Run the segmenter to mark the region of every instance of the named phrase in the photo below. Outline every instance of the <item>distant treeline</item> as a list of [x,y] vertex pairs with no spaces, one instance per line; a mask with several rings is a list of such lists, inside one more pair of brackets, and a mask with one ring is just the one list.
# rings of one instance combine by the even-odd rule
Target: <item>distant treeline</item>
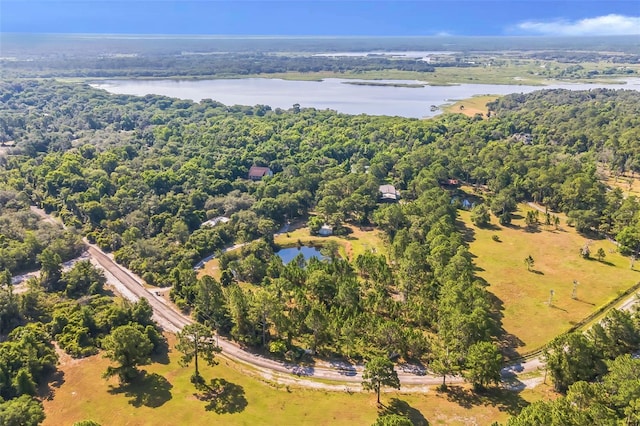
[[[262,54],[193,54],[138,56],[67,57],[63,55],[46,57],[33,60],[20,60],[4,62],[4,72],[6,76],[21,77],[41,77],[45,78],[60,77],[161,77],[186,76],[194,77],[211,76],[226,76],[281,73],[292,72],[360,72],[390,70],[421,72],[434,72],[434,66],[419,59],[392,59],[378,56],[356,57],[286,56]],[[471,64],[456,61],[453,57],[451,63],[439,63],[438,66],[475,66]]]

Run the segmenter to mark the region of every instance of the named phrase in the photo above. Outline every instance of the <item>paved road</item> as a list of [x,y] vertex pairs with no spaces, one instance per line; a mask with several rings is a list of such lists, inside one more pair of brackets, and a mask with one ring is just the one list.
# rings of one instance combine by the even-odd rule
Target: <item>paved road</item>
[[[222,355],[230,359],[251,365],[259,370],[263,375],[272,378],[287,378],[294,379],[296,384],[317,388],[335,388],[321,382],[303,379],[325,379],[344,383],[347,387],[361,384],[363,366],[338,363],[332,364],[320,361],[313,365],[299,365],[280,362],[247,351],[226,339],[220,338],[219,345],[222,349]],[[108,273],[116,290],[129,299],[147,298],[154,312],[154,318],[163,329],[170,332],[180,331],[184,326],[193,322],[191,318],[177,311],[175,307],[144,287],[142,280],[131,271],[118,264],[97,246],[84,239],[88,253],[94,263],[102,268]],[[410,364],[398,367],[398,375],[403,386],[417,386],[436,385],[442,383],[442,376],[426,375],[424,369]],[[503,371],[503,375],[513,381],[514,375],[539,369],[539,365],[534,361],[507,367]],[[49,222],[61,225],[59,221],[42,210],[34,207],[33,211]],[[464,381],[461,377],[447,376],[447,383],[459,383]],[[241,248],[244,244],[239,244],[226,249],[231,250]]]
[[[337,364],[333,366],[324,363],[311,366],[290,364],[275,361],[247,351],[226,339],[220,338],[219,343],[224,355],[232,359],[246,363],[271,372],[291,374],[298,377],[310,377],[326,379],[350,383],[359,383],[363,380],[361,376],[362,366],[341,365]],[[173,306],[164,302],[156,295],[143,286],[141,279],[131,272],[119,265],[95,245],[87,243],[90,256],[103,268],[125,287],[136,299],[143,298],[148,300],[154,311],[154,318],[161,327],[170,332],[176,332],[186,325],[193,322],[190,318],[183,314],[174,310]],[[443,377],[435,377],[423,375],[421,370],[414,366],[406,366],[407,371],[398,371],[402,384],[407,385],[424,385],[441,383]],[[448,377],[447,382],[462,381],[457,377]]]
[[[226,339],[220,338],[219,345],[222,349],[222,355],[230,359],[251,365],[261,372],[263,376],[278,380],[293,379],[296,384],[315,388],[336,389],[336,386],[308,379],[325,379],[344,383],[347,390],[351,385],[359,386],[362,380],[363,365],[333,364],[320,361],[313,365],[298,365],[279,362],[247,351]],[[189,317],[177,311],[175,307],[143,286],[143,281],[132,272],[118,264],[98,247],[85,241],[90,257],[116,280],[116,289],[125,296],[134,299],[146,298],[154,310],[154,318],[162,328],[170,332],[180,331],[184,326],[193,322]],[[503,380],[508,388],[520,390],[527,385],[518,380],[518,375],[538,371],[544,368],[544,364],[538,357],[530,360],[506,366],[502,371]],[[442,376],[426,375],[424,369],[411,365],[405,365],[398,368],[398,375],[403,386],[420,386],[437,385],[442,383]],[[462,377],[448,376],[447,383],[463,383]],[[33,210],[49,221],[57,221],[40,209]],[[638,299],[633,295],[622,305],[627,309]],[[232,250],[245,245],[240,244],[227,249]]]

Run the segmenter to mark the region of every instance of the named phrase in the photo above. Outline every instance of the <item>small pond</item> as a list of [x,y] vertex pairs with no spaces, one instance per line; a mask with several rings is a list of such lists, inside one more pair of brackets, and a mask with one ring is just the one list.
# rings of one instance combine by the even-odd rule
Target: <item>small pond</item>
[[276,253],[282,260],[284,264],[287,264],[293,260],[298,254],[302,254],[305,260],[308,260],[313,257],[320,259],[323,259],[324,257],[321,253],[319,248],[303,246],[299,248],[298,247],[286,248],[277,251]]

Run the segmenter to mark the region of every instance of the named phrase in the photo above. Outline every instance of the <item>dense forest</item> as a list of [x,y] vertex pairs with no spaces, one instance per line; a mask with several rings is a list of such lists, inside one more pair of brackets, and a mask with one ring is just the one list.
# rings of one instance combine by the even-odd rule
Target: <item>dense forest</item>
[[[446,114],[431,120],[346,115],[311,109],[272,110],[269,106],[226,106],[208,99],[198,103],[159,96],[114,96],[84,85],[26,80],[0,82],[0,141],[11,147],[0,159],[1,218],[0,250],[7,275],[32,268],[37,263],[52,272],[41,274],[41,288],[70,300],[85,294],[101,295],[100,280],[87,264],[71,278],[56,269],[62,259],[73,257],[73,239],[82,234],[153,285],[172,286],[171,296],[178,306],[222,333],[248,346],[261,348],[281,357],[296,357],[304,347],[322,355],[337,354],[358,360],[377,354],[430,363],[430,369],[442,375],[472,370],[479,357],[495,357],[502,342],[499,314],[482,280],[475,276],[472,257],[456,223],[458,190],[446,184],[456,179],[486,193],[486,201],[473,211],[479,222],[490,220],[489,211],[503,224],[509,223],[519,201],[537,201],[553,212],[566,212],[571,225],[585,234],[600,233],[617,239],[624,255],[640,254],[640,200],[604,186],[601,173],[640,172],[640,95],[637,91],[594,89],[588,91],[544,90],[527,95],[510,95],[488,105],[488,118]],[[288,221],[309,218],[332,226],[337,234],[348,232],[346,226],[376,226],[383,231],[389,253],[368,252],[353,259],[342,258],[335,245],[325,245],[326,261],[297,259],[285,266],[275,252],[272,234]],[[53,312],[37,313],[62,348],[78,356],[89,354],[111,329],[132,322],[151,328],[150,320],[129,306],[113,320],[112,306],[96,295],[88,305],[57,304]],[[248,243],[238,253],[220,255],[222,279],[198,278],[193,266],[204,257],[239,242]],[[55,231],[37,222],[28,209],[30,202],[60,216],[71,232]],[[380,184],[393,184],[400,192],[403,202],[380,204],[378,189]],[[268,166],[275,174],[258,182],[247,179],[250,166]],[[33,314],[13,308],[15,317],[8,330]],[[202,222],[221,215],[231,219],[226,223],[201,227]],[[497,372],[476,379],[481,385],[495,380]]]
[[[413,59],[393,59],[378,56],[337,58],[314,56],[296,56],[270,55],[261,53],[251,54],[186,54],[170,55],[172,56],[156,55],[106,55],[93,58],[81,57],[73,58],[63,57],[41,58],[37,59],[39,66],[34,68],[30,61],[11,61],[4,64],[3,69],[6,74],[13,77],[42,77],[46,78],[66,76],[99,78],[106,77],[162,77],[185,76],[193,77],[214,76],[218,77],[255,74],[268,74],[292,72],[334,72],[338,73],[348,71],[362,72],[369,71],[392,70],[424,72],[434,72],[435,68],[427,62]],[[454,61],[439,64],[439,66],[474,66],[467,63]]]
[[[45,418],[41,403],[33,397],[47,391],[47,382],[58,380],[60,376],[55,367],[59,356],[55,345],[73,357],[83,357],[97,353],[99,348],[106,348],[105,339],[120,327],[132,327],[144,334],[154,351],[163,346],[163,339],[151,318],[152,311],[146,299],[134,304],[118,300],[104,291],[105,278],[101,270],[96,268],[86,259],[64,268],[61,261],[77,257],[84,247],[75,231],[63,231],[57,226],[44,222],[29,209],[30,201],[21,193],[3,189],[0,207],[0,221],[2,225],[0,236],[2,266],[0,270],[0,373],[0,425],[37,425]],[[13,284],[12,272],[31,270],[40,267],[39,275],[28,279],[18,291]]]

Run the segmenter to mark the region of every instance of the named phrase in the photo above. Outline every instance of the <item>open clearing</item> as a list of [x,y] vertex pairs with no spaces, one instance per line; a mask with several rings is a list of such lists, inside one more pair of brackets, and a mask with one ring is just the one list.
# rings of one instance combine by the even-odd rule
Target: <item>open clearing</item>
[[477,114],[482,114],[486,119],[487,109],[486,104],[497,99],[500,96],[494,95],[484,95],[482,96],[477,96],[467,99],[458,101],[444,108],[444,112],[463,114],[470,117],[474,117]]
[[[424,81],[431,85],[444,85],[468,83],[483,84],[544,85],[562,81],[594,83],[617,83],[619,79],[629,78],[624,75],[610,77],[606,76],[598,76],[598,78],[566,79],[551,79],[544,75],[546,69],[556,72],[568,68],[570,65],[557,62],[522,59],[507,60],[501,65],[469,67],[437,67],[435,72],[421,72],[394,70],[333,72],[329,71],[304,73],[300,72],[294,72],[246,75],[241,77],[278,78],[293,80],[321,80],[327,78],[337,78],[371,80],[415,80]],[[603,71],[612,66],[607,62],[586,62],[581,64],[585,70],[594,70]],[[628,68],[640,73],[640,66],[636,64],[624,64]]]
[[[470,212],[460,211],[460,226],[465,227],[478,275],[489,284],[488,290],[495,295],[502,314],[501,322],[508,344],[522,354],[539,348],[627,290],[640,280],[640,271],[630,270],[630,261],[617,252],[615,244],[606,240],[591,241],[566,225],[566,217],[559,215],[561,222],[559,229],[541,224],[535,229],[527,229],[523,219],[527,211],[533,209],[521,204],[510,227],[504,227],[497,224],[497,219],[492,216],[492,224],[487,228],[478,228],[470,222]],[[301,228],[276,236],[275,243],[284,247],[291,247],[301,243],[305,245],[321,245],[328,241],[337,241],[341,247],[341,254],[352,260],[367,249],[384,254],[384,246],[380,231],[363,231],[354,227],[352,233],[345,237],[332,236],[324,237],[311,236],[307,228]],[[211,259],[199,273],[211,275],[218,280],[220,272],[217,268],[217,259]],[[579,253],[584,244],[588,244],[593,258],[588,260],[582,258]],[[527,271],[524,259],[531,254],[535,262],[531,272]],[[595,253],[602,247],[607,255],[602,262],[595,259]],[[572,299],[573,280],[578,281],[577,299]],[[553,305],[548,306],[550,290],[554,290]],[[500,242],[493,241],[493,235],[499,236]],[[540,221],[544,223],[544,213],[540,213]]]
[[[221,379],[227,391],[215,404],[197,398],[195,389],[189,380],[194,367],[180,367],[177,361],[178,353],[172,349],[167,356],[161,356],[152,364],[144,367],[148,373],[142,384],[119,390],[116,379],[106,380],[100,377],[110,362],[100,355],[78,360],[63,357],[59,387],[51,386],[50,399],[44,398],[46,415],[44,426],[70,425],[75,421],[91,419],[103,425],[201,425],[205,424],[248,425],[260,424],[271,425],[371,425],[377,416],[374,393],[346,392],[329,392],[274,385],[253,377],[249,368],[224,359],[215,367],[201,367],[201,372],[206,379]],[[481,396],[471,393],[466,387],[452,386],[449,392],[441,393],[432,388],[425,394],[404,394],[396,391],[383,393],[382,402],[387,405],[393,404],[398,411],[406,413],[418,425],[484,425],[503,420],[530,402],[553,395],[547,385],[541,385],[533,390],[526,390],[520,393],[500,389]],[[173,348],[175,338],[169,334],[169,347]]]
[[[358,255],[368,251],[373,251],[377,253],[385,253],[384,245],[381,232],[376,229],[369,231],[365,231],[353,226],[349,226],[351,233],[345,236],[335,236],[322,237],[310,235],[308,227],[299,228],[276,236],[274,240],[276,244],[284,248],[289,247],[294,247],[300,243],[303,245],[320,246],[329,241],[336,241],[340,246],[340,255],[353,261]],[[218,259],[214,258],[204,264],[203,268],[198,271],[198,276],[209,275],[219,280],[221,274]]]
[[293,247],[297,245],[299,241],[306,245],[311,245],[320,246],[329,241],[334,241],[341,245],[341,255],[346,257],[352,261],[359,255],[367,251],[373,251],[380,254],[385,252],[381,232],[376,229],[368,231],[364,231],[354,226],[348,226],[351,230],[351,234],[344,236],[330,236],[326,237],[312,236],[307,227],[297,229],[288,233],[279,235],[274,239],[275,243],[282,247]]
[[606,179],[604,179],[604,183],[608,186],[612,188],[618,187],[622,190],[625,197],[632,196],[640,197],[640,179],[636,175],[632,173],[628,173],[615,177],[610,174],[611,173],[606,173]]
[[[640,271],[630,270],[630,260],[617,253],[615,244],[606,240],[589,240],[566,225],[565,217],[560,214],[561,222],[558,231],[552,226],[540,225],[534,230],[527,230],[524,220],[529,207],[521,204],[510,227],[497,226],[497,220],[493,215],[490,227],[482,229],[471,224],[469,211],[460,212],[460,226],[465,227],[477,270],[477,274],[489,284],[488,290],[496,296],[502,315],[502,325],[505,335],[520,354],[537,349],[634,285],[640,280]],[[591,260],[583,259],[580,255],[580,249],[590,241]],[[531,272],[527,271],[524,259],[531,254],[535,262]],[[595,259],[595,254],[599,248],[603,248],[606,256],[602,262]],[[577,299],[572,299],[573,280],[578,280]],[[555,290],[552,306],[548,305],[551,290]],[[499,236],[500,242],[493,241],[492,235]],[[540,213],[541,222],[544,223],[544,213]]]

